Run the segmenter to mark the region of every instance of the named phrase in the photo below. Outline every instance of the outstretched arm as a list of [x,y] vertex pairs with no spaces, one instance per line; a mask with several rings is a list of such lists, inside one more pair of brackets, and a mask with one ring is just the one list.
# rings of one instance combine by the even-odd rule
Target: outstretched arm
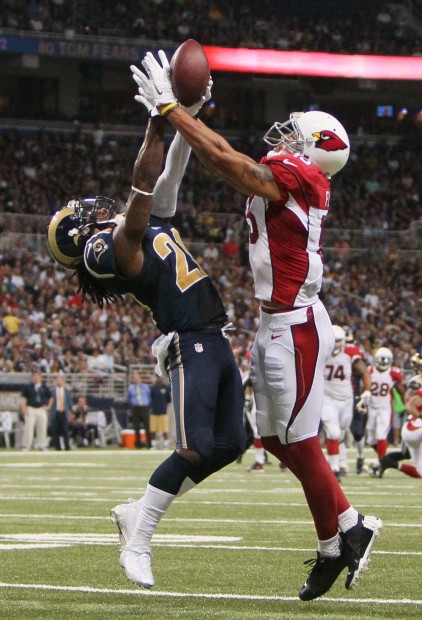
[[156,184],[153,194],[153,198],[152,215],[163,218],[171,218],[176,211],[178,191],[191,153],[191,148],[184,138],[177,132],[169,148],[166,159],[165,167]]
[[129,277],[137,275],[142,268],[143,260],[143,254],[141,244],[150,217],[153,200],[153,191],[161,171],[164,151],[164,134],[165,122],[161,117],[155,116],[149,120],[144,139],[136,160],[134,166],[131,191],[128,199],[125,218],[116,228],[113,235],[114,255],[122,275]]
[[141,63],[149,78],[144,77],[141,71],[132,65],[131,69],[139,88],[140,95],[134,98],[145,104],[146,88],[152,87],[155,108],[169,120],[170,124],[178,130],[190,145],[203,164],[215,174],[237,190],[247,195],[253,194],[261,196],[270,200],[277,200],[281,197],[278,187],[268,166],[258,164],[251,158],[233,149],[225,139],[204,125],[201,121],[191,118],[179,105],[173,93],[169,75],[169,64],[164,51],[158,50],[159,63],[149,51]]
[[204,165],[217,176],[221,178],[235,189],[247,195],[253,194],[261,196],[270,200],[278,200],[280,196],[278,187],[268,166],[256,163],[252,158],[233,149],[226,140],[199,120],[190,118],[180,107],[175,107],[166,117],[170,123],[181,133]]

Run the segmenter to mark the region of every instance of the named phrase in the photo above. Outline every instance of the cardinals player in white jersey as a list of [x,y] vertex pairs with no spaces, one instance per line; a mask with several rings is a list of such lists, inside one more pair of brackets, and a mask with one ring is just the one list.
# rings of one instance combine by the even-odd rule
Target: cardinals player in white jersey
[[344,441],[346,433],[350,426],[353,414],[354,394],[352,377],[353,373],[358,374],[361,378],[363,391],[369,391],[371,382],[370,376],[359,349],[356,345],[346,345],[346,332],[341,326],[334,325],[335,345],[331,356],[325,365],[324,374],[324,398],[321,418],[326,436],[327,459],[336,477],[340,478],[340,443]]
[[323,224],[330,205],[330,177],[340,171],[347,162],[350,148],[347,134],[339,120],[322,111],[294,112],[286,122],[275,122],[263,139],[272,149],[259,163],[233,148],[224,138],[184,112],[179,105],[172,89],[169,64],[164,52],[159,50],[159,62],[150,51],[141,63],[147,75],[135,67],[131,67],[140,93],[134,97],[143,104],[152,82],[155,108],[182,134],[204,165],[234,188],[248,196],[246,216],[250,231],[249,254],[255,285],[255,294],[261,303],[260,324],[252,351],[252,380],[257,410],[257,426],[264,448],[288,467],[301,483],[314,520],[318,541],[317,557],[299,594],[300,600],[311,600],[327,592],[343,570],[347,569],[346,588],[353,588],[368,564],[375,539],[383,526],[379,518],[362,516],[347,500],[321,449],[318,435],[323,399],[323,371],[334,345],[334,334],[329,316],[319,297],[323,273],[321,239]]
[[[402,429],[403,446],[401,451],[387,453],[380,461],[379,467],[373,471],[375,476],[381,478],[387,468],[392,468],[397,469],[408,476],[416,478],[422,478],[422,386],[406,399],[405,408],[407,416]],[[399,461],[412,458],[414,465],[403,463]]]
[[392,406],[392,390],[394,386],[400,395],[404,397],[405,390],[403,382],[403,376],[401,372],[398,368],[392,366],[393,362],[393,353],[388,347],[381,347],[374,353],[374,365],[369,368],[371,379],[370,397],[367,401],[368,411],[368,419],[366,429],[367,433],[366,442],[376,450],[378,458],[378,462],[373,464],[371,468],[379,468],[379,462],[387,452],[388,442],[387,438],[391,428],[393,411]]

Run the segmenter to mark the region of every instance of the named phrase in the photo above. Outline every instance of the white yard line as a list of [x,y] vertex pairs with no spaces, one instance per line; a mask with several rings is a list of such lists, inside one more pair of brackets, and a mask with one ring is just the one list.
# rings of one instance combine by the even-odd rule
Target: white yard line
[[[292,602],[297,602],[303,607],[303,603],[299,601],[298,597],[254,595],[250,595],[213,593],[190,593],[142,590],[99,588],[95,588],[84,586],[59,586],[43,584],[21,584],[0,582],[0,588],[59,591],[64,592],[123,595],[192,599],[240,600]],[[405,605],[422,606],[422,600],[402,599],[353,598],[341,598],[325,597],[321,599],[313,601],[312,605],[323,604],[327,602],[353,604],[398,605]]]
[[[54,548],[59,546],[80,545],[93,545],[97,546],[108,545],[114,546],[118,543],[117,534],[76,533],[47,533],[25,533],[0,535],[0,550],[6,551],[11,550],[43,548]],[[263,546],[239,544],[244,541],[242,537],[236,537],[200,535],[156,534],[153,539],[153,546],[158,547],[167,546],[167,547],[190,548],[195,547],[199,548],[238,551],[256,551],[314,553],[314,548],[295,548],[270,545]],[[378,555],[411,556],[422,556],[422,551],[373,551]]]
[[[74,520],[97,520],[110,522],[110,516],[91,516],[69,515],[41,514],[2,513],[0,513],[0,519],[4,519],[13,518],[26,520],[31,519]],[[238,518],[234,519],[214,518],[179,518],[166,516],[163,522],[169,523],[174,522],[188,523],[192,522],[201,523],[211,523],[256,524],[258,519],[250,519]],[[276,519],[259,519],[259,524],[280,525],[313,525],[313,521],[307,520],[286,519],[282,520]],[[395,523],[385,522],[383,526],[388,527],[405,528],[422,527],[422,523],[407,523],[403,522]]]
[[[10,495],[0,494],[0,501],[27,501],[48,502],[61,501],[72,502],[125,503],[128,496],[139,494],[134,492],[113,491],[112,494],[117,494],[120,496],[113,499],[112,497],[101,498],[90,492],[74,494],[66,494],[62,488],[59,495],[43,496],[25,494]],[[192,496],[192,500],[187,500],[177,499],[177,505],[181,504],[193,506],[228,506],[263,507],[280,507],[284,508],[289,506],[298,507],[304,507],[307,505],[303,502],[294,503],[267,501],[269,502],[257,501],[229,501],[196,499]],[[359,502],[359,507],[367,506],[371,508],[385,508],[386,504],[363,504]],[[404,506],[400,505],[395,506],[391,505],[388,507],[404,508],[420,508],[420,505],[408,505]],[[403,494],[395,493],[395,498],[399,495],[405,495],[408,499],[409,493]],[[391,493],[386,493],[389,497],[391,497]],[[377,493],[377,496],[385,494]],[[348,493],[349,497],[352,494]]]

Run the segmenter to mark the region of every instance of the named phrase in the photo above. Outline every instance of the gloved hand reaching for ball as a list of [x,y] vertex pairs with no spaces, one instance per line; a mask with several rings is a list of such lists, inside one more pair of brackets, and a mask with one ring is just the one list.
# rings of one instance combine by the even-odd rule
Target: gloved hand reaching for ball
[[183,106],[185,105],[180,104],[180,107],[191,116],[194,117],[198,114],[201,109],[203,105],[211,99],[211,92],[213,84],[212,78],[210,77],[205,93],[198,102],[189,107]]
[[[147,53],[142,62],[146,75],[139,69],[135,66],[131,65],[133,76],[139,87],[140,96],[145,98],[149,104],[151,104],[150,95],[153,95],[154,107],[166,106],[177,102],[175,95],[174,95],[170,79],[170,66],[166,55],[163,50],[159,50],[158,54],[161,64],[156,60],[151,52]],[[145,105],[145,101],[141,102]]]
[[[173,92],[170,77],[170,67],[164,50],[159,50],[158,55],[161,61],[161,66],[150,51],[147,53],[142,63],[147,75],[134,65],[130,66],[133,77],[138,87],[138,93],[135,97],[135,100],[143,104],[146,108],[151,117],[159,113],[166,115],[166,112],[177,107],[179,104]],[[179,106],[192,117],[197,115],[204,103],[210,100],[213,82],[210,76],[205,94],[201,97],[199,101],[188,107],[181,105]],[[174,104],[169,110],[167,110],[168,106]],[[164,108],[156,109],[164,105]]]
[[152,81],[141,71],[134,65],[131,65],[130,68],[132,72],[132,76],[138,87],[138,94],[134,97],[136,101],[144,105],[148,112],[149,116],[157,116],[159,113],[155,105],[155,96]]

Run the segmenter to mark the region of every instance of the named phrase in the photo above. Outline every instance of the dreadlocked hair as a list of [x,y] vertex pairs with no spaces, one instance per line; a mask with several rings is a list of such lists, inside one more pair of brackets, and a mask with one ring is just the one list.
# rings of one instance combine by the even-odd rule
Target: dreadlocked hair
[[107,289],[101,282],[101,281],[91,275],[86,268],[83,262],[77,266],[72,276],[73,277],[77,276],[79,284],[78,293],[82,293],[82,300],[84,301],[87,296],[102,309],[105,303],[108,306],[119,301],[123,301],[123,297],[120,293],[115,293]]

